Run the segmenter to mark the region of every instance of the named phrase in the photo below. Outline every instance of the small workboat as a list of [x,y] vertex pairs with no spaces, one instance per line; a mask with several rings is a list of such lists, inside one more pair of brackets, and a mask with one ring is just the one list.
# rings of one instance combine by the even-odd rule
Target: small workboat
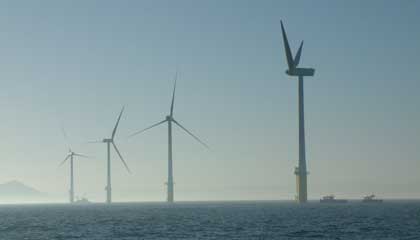
[[336,199],[334,195],[328,195],[326,196],[325,196],[321,199],[320,200],[321,203],[346,203],[349,201],[345,199]]
[[91,203],[87,198],[83,197],[78,199],[73,203],[76,204],[90,204]]
[[364,203],[381,203],[384,201],[381,199],[377,199],[375,195],[373,194],[366,196],[362,199],[363,204]]

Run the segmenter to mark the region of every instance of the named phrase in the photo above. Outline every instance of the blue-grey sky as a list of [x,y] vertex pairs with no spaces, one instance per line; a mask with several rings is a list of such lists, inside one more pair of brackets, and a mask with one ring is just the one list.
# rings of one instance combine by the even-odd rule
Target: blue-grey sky
[[211,146],[209,152],[179,129],[174,128],[174,159],[175,199],[181,200],[290,199],[295,195],[294,167],[297,163],[297,80],[287,76],[279,20],[283,19],[292,46],[295,51],[301,39],[305,40],[301,66],[316,68],[316,76],[305,81],[307,156],[309,175],[309,197],[313,199],[332,193],[343,197],[356,198],[372,192],[384,197],[420,197],[419,121],[420,31],[419,1],[195,1],[191,0],[123,1],[13,1],[0,2],[0,99],[2,116],[0,127],[2,148],[0,182],[16,179],[49,193],[62,201],[67,201],[69,166],[57,167],[66,154],[67,144],[59,129],[64,125],[74,150],[96,158],[75,161],[76,193],[97,201],[105,200],[106,146],[84,143],[109,136],[121,106],[126,106],[116,141],[134,174],[129,175],[113,153],[113,193],[115,201],[164,201],[167,169],[167,127],[160,126],[132,139],[127,139],[128,134],[164,119],[169,110],[173,79],[176,69],[180,72],[175,107],[175,118]]

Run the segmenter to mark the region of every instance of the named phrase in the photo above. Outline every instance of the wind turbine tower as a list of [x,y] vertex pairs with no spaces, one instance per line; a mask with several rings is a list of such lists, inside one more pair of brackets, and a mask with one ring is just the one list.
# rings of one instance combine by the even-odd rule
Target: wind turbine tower
[[171,203],[174,202],[174,187],[173,170],[172,147],[172,123],[174,123],[188,134],[205,147],[208,148],[206,144],[175,120],[173,116],[174,110],[175,93],[176,89],[177,76],[178,74],[176,72],[174,83],[171,106],[170,107],[170,112],[163,121],[157,123],[149,127],[139,131],[138,131],[129,136],[131,137],[140,134],[147,130],[157,126],[166,122],[168,123],[168,178],[166,183],[167,187],[167,202]]
[[303,203],[307,202],[307,170],[306,163],[305,140],[304,111],[304,84],[303,80],[304,76],[313,77],[316,69],[310,68],[298,68],[300,60],[303,44],[303,40],[294,58],[293,59],[292,54],[282,20],[281,25],[284,45],[288,67],[285,73],[291,76],[298,76],[298,104],[299,126],[299,158],[298,167],[296,167],[294,172],[296,176],[297,192],[297,200],[299,203]]

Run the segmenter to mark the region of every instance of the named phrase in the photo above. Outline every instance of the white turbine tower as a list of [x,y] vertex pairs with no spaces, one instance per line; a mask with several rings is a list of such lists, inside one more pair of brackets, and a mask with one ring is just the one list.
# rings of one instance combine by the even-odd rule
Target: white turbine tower
[[307,172],[306,163],[305,140],[304,113],[304,95],[303,76],[314,76],[315,69],[311,68],[298,68],[299,63],[302,50],[303,42],[302,41],[294,59],[292,56],[292,53],[290,48],[285,30],[282,21],[281,26],[288,68],[285,73],[291,76],[297,76],[299,81],[298,82],[298,97],[299,131],[299,158],[298,167],[295,168],[296,181],[297,185],[297,200],[301,203],[307,202]]
[[107,145],[107,185],[105,189],[106,191],[106,203],[110,204],[112,201],[112,197],[111,178],[111,155],[110,157],[111,151],[111,145],[112,145],[115,151],[124,165],[126,169],[130,174],[131,172],[129,168],[117,147],[114,141],[114,140],[119,123],[124,110],[124,107],[123,107],[118,117],[117,121],[113,130],[110,138],[106,138],[102,140],[93,142],[94,143],[106,143]]
[[174,187],[173,172],[172,149],[172,123],[174,123],[205,147],[208,148],[206,144],[175,120],[173,116],[174,108],[175,95],[177,78],[178,73],[175,76],[173,92],[172,96],[172,100],[170,108],[170,112],[163,121],[161,121],[151,126],[136,132],[129,136],[131,137],[140,134],[147,130],[157,126],[166,122],[168,123],[168,178],[166,183],[167,185],[167,202],[171,203],[174,202]]
[[[71,148],[69,146],[69,152],[67,156],[65,158],[59,165],[60,166],[62,166],[66,161],[70,159],[70,182],[69,199],[70,203],[74,203],[74,173],[73,168],[74,170],[73,163],[74,157],[77,156],[75,157],[89,158],[88,156],[80,154],[73,152]],[[66,139],[67,141],[67,136],[63,128],[63,132],[64,136]]]

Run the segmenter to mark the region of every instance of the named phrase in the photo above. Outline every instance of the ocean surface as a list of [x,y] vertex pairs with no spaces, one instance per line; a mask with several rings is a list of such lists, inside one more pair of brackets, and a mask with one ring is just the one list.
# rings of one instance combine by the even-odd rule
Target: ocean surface
[[96,204],[73,206],[62,204],[42,205],[0,205],[0,240],[25,239],[96,239],[100,240],[113,239],[254,239],[420,239],[420,201],[385,201],[384,203],[372,204],[356,202],[344,204],[331,204],[311,203],[300,205],[290,202],[191,202],[170,204],[160,203],[122,203],[109,206],[102,204]]

